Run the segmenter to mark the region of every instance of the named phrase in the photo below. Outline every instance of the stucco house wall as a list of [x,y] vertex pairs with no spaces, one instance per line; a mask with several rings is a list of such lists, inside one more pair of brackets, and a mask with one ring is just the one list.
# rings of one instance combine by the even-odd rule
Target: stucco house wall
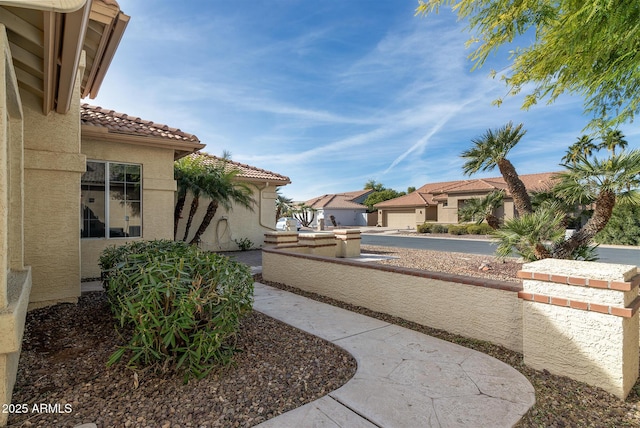
[[[206,232],[202,236],[199,246],[204,250],[213,251],[235,251],[239,249],[236,240],[249,239],[253,244],[253,248],[261,248],[264,244],[264,233],[275,230],[275,216],[276,186],[258,182],[248,183],[253,192],[252,196],[255,202],[252,206],[254,211],[232,203],[232,210],[227,210],[220,205]],[[207,198],[200,198],[198,210],[195,215],[187,238],[187,242],[192,239],[200,224],[206,212],[206,208],[211,200]],[[193,197],[189,194],[186,200],[181,219],[178,226],[177,239],[183,240],[187,218]]]
[[[462,180],[438,183],[429,183],[409,194],[376,204],[376,207],[382,226],[402,228],[408,227],[413,228],[425,222],[431,222],[443,224],[455,224],[459,223],[458,214],[458,209],[464,205],[464,201],[471,199],[484,197],[493,191],[503,190],[507,193],[501,206],[495,211],[495,215],[504,221],[512,219],[516,214],[512,198],[502,177],[496,177],[487,179]],[[552,184],[556,173],[523,174],[520,177],[529,191],[548,190]],[[415,224],[408,214],[412,208],[416,210]]]
[[313,227],[317,227],[318,217],[321,211],[324,217],[325,226],[332,226],[331,215],[334,216],[338,227],[343,226],[367,226],[367,214],[366,209],[361,210],[349,209],[341,209],[325,208],[317,211],[311,226]]
[[[63,2],[58,0],[40,1],[18,1],[0,4],[0,201],[0,404],[10,404],[16,374],[27,309],[59,302],[75,302],[80,293],[80,234],[79,229],[80,195],[80,179],[85,170],[85,158],[80,149],[79,99],[83,96],[96,94],[128,21],[128,16],[122,13],[116,3],[107,0]],[[7,412],[0,412],[0,427],[7,423]],[[84,37],[89,25],[92,29],[92,37]]]
[[[63,115],[53,112],[44,117],[42,108],[34,97],[27,94],[22,97],[25,117],[24,135],[25,153],[25,225],[24,229],[25,249],[25,262],[32,267],[33,283],[30,301],[31,308],[59,302],[75,302],[80,293],[80,238],[78,214],[80,210],[80,179],[85,169],[85,157],[80,151],[79,103],[72,106],[68,114]],[[79,85],[73,95],[79,100]]]
[[107,246],[124,244],[133,240],[146,239],[173,239],[173,210],[176,185],[173,175],[174,149],[134,145],[123,143],[110,142],[94,138],[82,138],[82,150],[88,161],[100,161],[123,162],[142,165],[142,238],[81,238],[81,253],[82,257],[81,272],[81,278],[92,278],[100,276],[100,269],[98,265],[98,259],[101,253]]

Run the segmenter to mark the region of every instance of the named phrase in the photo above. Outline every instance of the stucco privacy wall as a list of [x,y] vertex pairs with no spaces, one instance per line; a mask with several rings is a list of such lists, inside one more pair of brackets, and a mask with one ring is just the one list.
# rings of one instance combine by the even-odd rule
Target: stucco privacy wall
[[24,231],[26,263],[33,268],[33,282],[30,309],[58,302],[75,302],[80,294],[80,179],[85,170],[85,157],[80,151],[80,85],[85,61],[81,61],[76,80],[71,108],[67,114],[50,113],[44,116],[39,99],[25,91],[22,96],[24,114],[25,178],[25,224]]
[[373,265],[361,262],[295,253],[296,249],[263,249],[263,279],[285,284],[352,304],[472,338],[489,341],[522,353],[522,303],[516,294],[522,288],[517,284],[379,265]]
[[[252,197],[256,203],[252,205],[253,211],[233,203],[230,212],[220,205],[209,227],[203,235],[201,240],[200,247],[205,250],[214,251],[234,251],[240,249],[235,241],[247,238],[252,241],[254,248],[261,248],[264,244],[264,233],[275,230],[275,214],[276,186],[263,183],[247,183],[253,191]],[[199,201],[199,207],[189,231],[188,241],[194,236],[205,214],[210,199],[201,197]],[[182,240],[192,200],[192,195],[188,194],[177,231],[177,239]]]
[[[23,114],[16,76],[14,71],[4,25],[0,24],[0,211],[0,288],[0,404],[10,403],[13,387],[15,383],[28,302],[32,282],[30,269],[24,265],[24,238],[23,234],[24,214],[23,143]],[[8,414],[0,411],[0,427],[6,424]]]
[[100,269],[98,263],[98,259],[103,249],[112,245],[121,245],[132,240],[173,239],[173,212],[176,183],[173,176],[174,149],[141,146],[82,137],[82,153],[86,155],[87,160],[122,162],[142,165],[142,238],[81,238],[81,255],[82,259],[81,272],[81,278],[92,278],[100,276]]
[[546,259],[524,265],[519,275],[523,280],[523,291],[519,294],[524,301],[523,311],[524,329],[523,339],[525,364],[540,370],[545,370],[600,387],[621,398],[625,398],[633,386],[638,376],[639,350],[638,346],[639,334],[638,310],[640,306],[638,291],[640,279],[636,266]]

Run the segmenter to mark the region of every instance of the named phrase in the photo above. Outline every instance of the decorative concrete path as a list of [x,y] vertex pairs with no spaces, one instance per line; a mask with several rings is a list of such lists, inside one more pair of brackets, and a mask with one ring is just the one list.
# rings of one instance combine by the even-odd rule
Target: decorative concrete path
[[534,389],[525,377],[510,366],[485,354],[404,328],[261,284],[256,283],[254,309],[338,345],[355,357],[358,367],[355,376],[340,388],[317,400],[260,424],[261,428],[312,427],[512,427],[535,402]]

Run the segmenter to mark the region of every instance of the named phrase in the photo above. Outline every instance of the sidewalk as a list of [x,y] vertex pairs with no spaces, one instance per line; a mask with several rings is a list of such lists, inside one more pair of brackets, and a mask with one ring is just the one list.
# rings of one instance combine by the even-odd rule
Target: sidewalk
[[260,424],[262,428],[277,427],[512,427],[535,402],[534,389],[525,377],[510,366],[482,353],[379,320],[361,315],[256,282],[254,309],[338,345],[354,356],[358,364],[356,375],[342,387],[315,401]]

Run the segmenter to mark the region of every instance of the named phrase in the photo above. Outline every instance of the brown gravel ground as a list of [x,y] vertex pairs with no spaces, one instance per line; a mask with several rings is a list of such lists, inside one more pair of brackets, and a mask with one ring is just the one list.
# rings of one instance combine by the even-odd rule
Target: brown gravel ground
[[[249,427],[325,395],[345,383],[355,373],[356,363],[352,357],[338,347],[257,312],[253,312],[244,319],[237,338],[237,347],[242,351],[235,356],[235,365],[218,371],[201,380],[183,384],[181,375],[177,373],[160,374],[137,372],[137,383],[133,371],[121,365],[105,368],[109,356],[122,341],[115,331],[104,294],[97,292],[82,296],[78,305],[64,304],[32,311],[28,315],[17,381],[12,400],[14,405],[27,404],[27,414],[10,414],[9,427],[71,427],[83,423],[94,422],[99,427]],[[71,412],[67,414],[38,413],[32,412],[33,404],[59,404],[62,411],[69,403]]]

